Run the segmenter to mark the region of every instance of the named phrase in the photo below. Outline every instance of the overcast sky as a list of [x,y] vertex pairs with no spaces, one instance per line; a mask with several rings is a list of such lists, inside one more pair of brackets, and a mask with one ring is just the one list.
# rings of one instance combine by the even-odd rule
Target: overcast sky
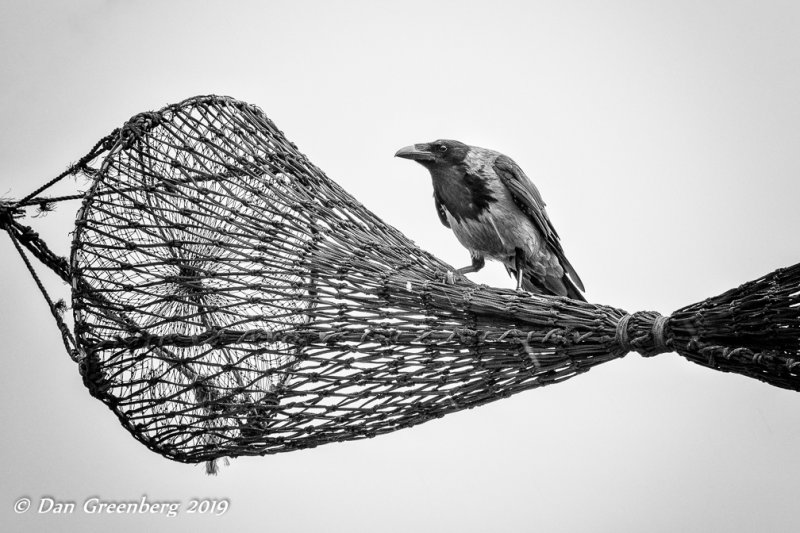
[[[800,5],[795,1],[531,2],[348,2],[54,1],[4,0],[0,5],[0,196],[22,197],[87,152],[96,141],[135,114],[198,94],[225,94],[259,105],[313,162],[377,214],[427,250],[460,267],[469,256],[435,217],[428,174],[420,166],[391,157],[403,145],[445,137],[498,150],[512,156],[538,185],[567,254],[585,282],[588,300],[627,309],[669,312],[800,260],[800,30]],[[796,531],[800,395],[745,378],[700,368],[671,353],[647,360],[633,354],[569,381],[378,438],[265,457],[237,459],[218,476],[159,457],[134,440],[106,407],[90,396],[65,351],[45,305],[7,238],[0,236],[0,350],[5,367],[0,380],[4,462],[0,516],[3,531],[103,530],[301,531]],[[15,514],[11,506],[22,496],[83,502],[90,497],[134,501],[144,495],[152,500],[229,499],[232,507],[223,517],[112,516]],[[28,220],[58,252],[67,255],[77,204],[65,204],[46,218]],[[513,286],[500,265],[489,265],[474,280],[502,287]],[[44,274],[56,294],[68,296],[67,289]]]

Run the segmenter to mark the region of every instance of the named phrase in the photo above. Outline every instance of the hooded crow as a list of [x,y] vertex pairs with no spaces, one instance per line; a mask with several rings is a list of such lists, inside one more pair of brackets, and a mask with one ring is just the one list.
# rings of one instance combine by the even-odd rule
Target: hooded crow
[[485,265],[485,258],[500,261],[517,283],[517,288],[537,293],[562,296],[585,301],[583,283],[564,254],[559,238],[545,210],[545,205],[537,188],[511,158],[495,151],[468,145],[452,140],[438,140],[433,142],[412,145],[398,150],[394,156],[416,161],[429,170],[432,178],[436,211],[443,225],[451,229],[461,244],[469,250],[472,261],[470,266],[458,269],[461,274],[479,271]]

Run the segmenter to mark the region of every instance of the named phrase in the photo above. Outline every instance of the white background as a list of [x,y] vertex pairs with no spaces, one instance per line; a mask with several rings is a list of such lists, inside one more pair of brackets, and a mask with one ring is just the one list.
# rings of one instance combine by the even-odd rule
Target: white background
[[[428,173],[418,165],[391,157],[399,146],[446,137],[499,150],[513,157],[539,186],[568,255],[585,282],[589,300],[634,310],[669,312],[800,260],[800,179],[800,5],[796,2],[687,1],[639,2],[350,2],[54,1],[4,0],[0,6],[0,195],[20,198],[54,175],[131,116],[197,94],[226,94],[259,105],[319,167],[385,220],[427,250],[460,267],[469,256],[435,217]],[[0,516],[3,531],[91,530],[293,531],[798,531],[797,496],[800,483],[800,395],[748,379],[695,366],[672,353],[646,360],[634,354],[555,387],[533,391],[383,437],[279,455],[237,459],[217,477],[207,477],[201,468],[170,462],[133,440],[104,405],[90,397],[64,348],[45,305],[7,238],[0,235],[0,400],[3,457]],[[188,500],[193,497],[230,498],[232,508],[222,517],[107,516],[14,514],[11,505],[20,496],[82,501],[91,496],[135,501],[145,494],[152,500]],[[67,254],[76,203],[31,222],[60,254]],[[501,266],[491,265],[473,279],[493,285],[512,287]],[[45,272],[55,294],[69,292]]]

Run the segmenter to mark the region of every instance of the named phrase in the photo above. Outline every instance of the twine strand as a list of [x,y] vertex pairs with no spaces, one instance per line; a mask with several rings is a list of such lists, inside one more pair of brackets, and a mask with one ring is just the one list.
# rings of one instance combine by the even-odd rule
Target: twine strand
[[638,312],[622,316],[617,323],[615,331],[615,341],[623,352],[635,351],[646,357],[648,357],[667,352],[671,350],[666,334],[666,330],[669,322],[669,317],[664,317],[654,312]]

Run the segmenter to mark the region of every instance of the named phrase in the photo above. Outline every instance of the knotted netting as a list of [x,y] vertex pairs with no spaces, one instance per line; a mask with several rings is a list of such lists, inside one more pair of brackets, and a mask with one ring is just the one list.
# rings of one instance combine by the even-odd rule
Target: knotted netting
[[203,96],[136,116],[101,142],[63,175],[81,172],[91,177],[91,187],[81,197],[69,263],[54,255],[32,231],[17,221],[24,207],[48,200],[34,193],[19,202],[0,204],[0,222],[24,256],[21,244],[72,285],[73,336],[47,299],[90,392],[108,405],[135,437],[160,455],[182,462],[212,461],[224,457],[267,454],[380,435],[533,388],[562,381],[634,350],[648,356],[673,350],[695,363],[719,370],[741,373],[781,387],[800,390],[800,264],[786,268],[665,317],[652,312],[629,313],[612,307],[479,285],[452,274],[453,268],[417,246],[354,199],[297,150],[259,108],[226,97]]

